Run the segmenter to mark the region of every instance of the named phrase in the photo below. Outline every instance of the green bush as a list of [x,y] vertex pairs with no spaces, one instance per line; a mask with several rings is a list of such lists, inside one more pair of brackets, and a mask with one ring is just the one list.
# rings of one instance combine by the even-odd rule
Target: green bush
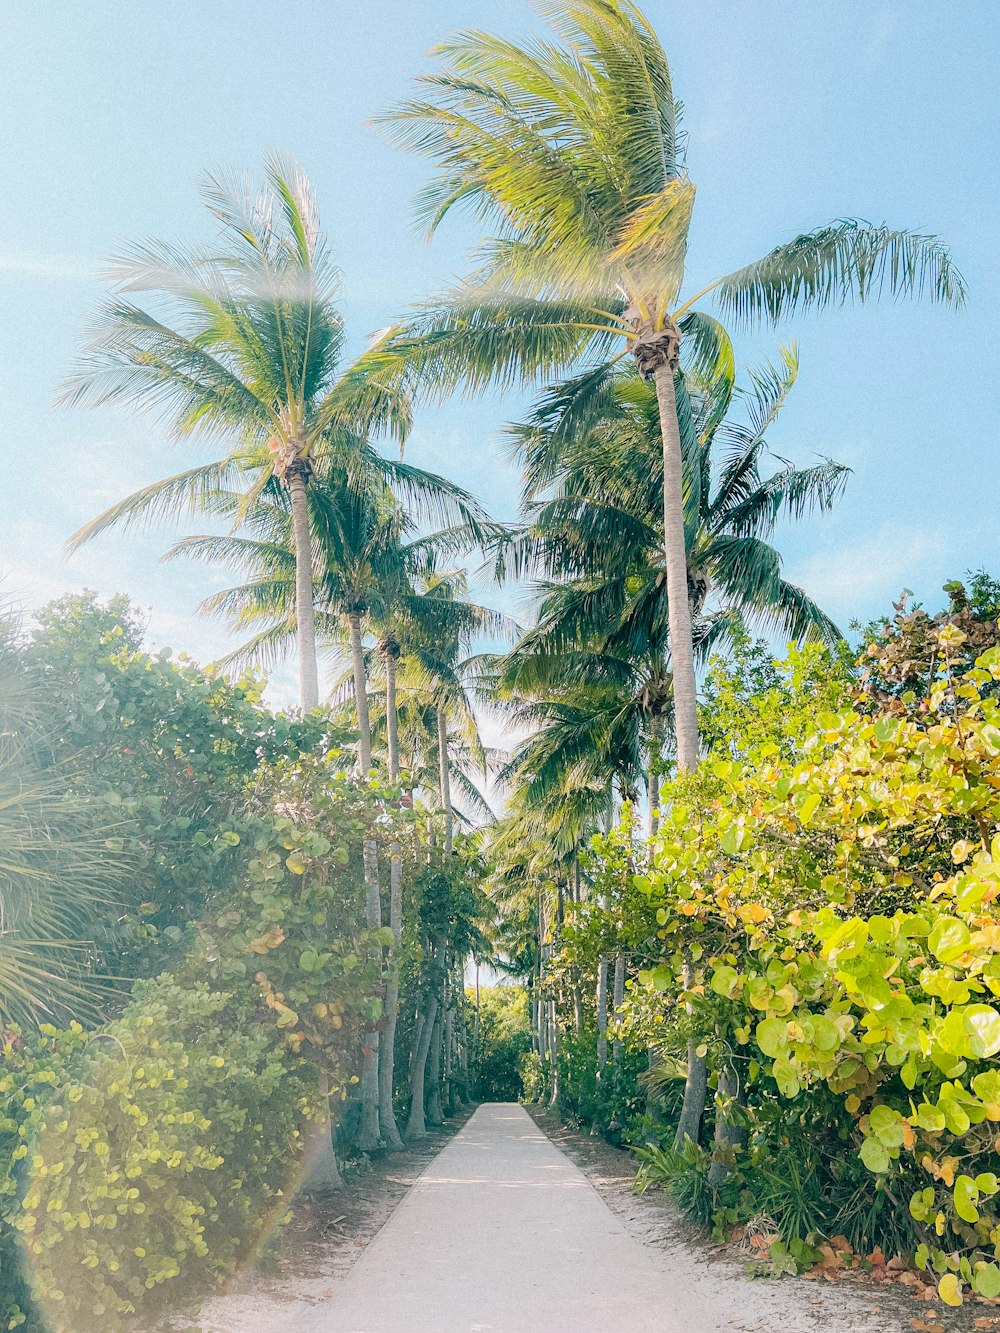
[[[661,1008],[663,1041],[674,1031],[677,1051],[690,1034],[717,1090],[709,1116],[724,1129],[711,1152],[720,1210],[728,1217],[734,1182],[741,1181],[743,1217],[756,1209],[779,1224],[786,1243],[833,1230],[907,1253],[936,1280],[943,1301],[958,1306],[969,1290],[988,1298],[1000,1294],[1000,1177],[997,1173],[1000,1113],[1000,935],[996,907],[1000,894],[1000,648],[990,648],[969,665],[967,634],[951,623],[930,630],[937,653],[934,680],[923,701],[905,691],[874,717],[828,691],[818,710],[808,654],[791,658],[792,705],[748,712],[741,734],[730,731],[730,751],[669,785],[661,834],[651,865],[633,877],[655,927],[659,959],[639,973],[637,989]],[[735,1093],[720,1091],[724,1072]]]
[[[524,987],[508,985],[480,988],[479,1043],[474,1055],[472,1074],[473,1097],[480,1101],[518,1101],[525,1095],[523,1062],[531,1049],[531,1034],[527,992]],[[474,1001],[474,992],[469,991],[468,998]]]
[[[183,986],[167,975],[139,985],[123,1016],[98,1034],[45,1028],[39,1038],[6,1036],[6,1073],[0,1081],[0,1151],[8,1165],[1,1182],[5,1241],[18,1236],[22,1281],[46,1325],[56,1333],[123,1328],[128,1315],[198,1295],[220,1280],[248,1250],[268,1219],[285,1210],[299,1141],[299,1124],[314,1082],[271,1025],[255,1021],[246,1003],[202,984]],[[20,1299],[18,1289],[4,1292],[8,1306]]]

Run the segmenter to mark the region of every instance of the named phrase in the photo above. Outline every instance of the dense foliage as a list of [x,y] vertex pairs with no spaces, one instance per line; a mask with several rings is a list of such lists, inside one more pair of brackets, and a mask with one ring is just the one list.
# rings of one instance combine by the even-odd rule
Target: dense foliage
[[[561,932],[562,951],[546,972],[556,996],[575,972],[594,979],[601,957],[622,950],[628,957],[629,987],[610,1034],[649,1057],[650,1071],[637,1078],[621,1057],[599,1075],[603,1104],[574,1073],[580,1034],[568,1036],[560,1056],[562,1102],[610,1127],[625,1118],[639,1147],[645,1183],[666,1179],[695,1215],[721,1229],[763,1218],[778,1236],[771,1248],[776,1270],[814,1263],[824,1238],[844,1235],[860,1253],[902,1254],[932,1275],[943,1301],[959,1305],[964,1289],[990,1297],[1000,1292],[997,1153],[1000,1092],[994,1058],[1000,1049],[1000,942],[993,905],[1000,890],[1000,654],[992,604],[977,614],[960,588],[951,587],[952,607],[936,618],[900,607],[895,619],[870,627],[859,669],[813,648],[776,665],[749,644],[711,673],[702,717],[712,750],[696,774],[678,776],[663,787],[660,834],[648,848],[629,825],[595,841],[588,870],[595,893]],[[696,1069],[705,1077],[695,1124],[674,1143],[669,1121],[690,1104]],[[920,688],[892,689],[899,666]],[[573,1032],[571,1009],[562,1005],[562,1022]]]
[[[301,720],[268,711],[255,678],[235,681],[142,650],[138,622],[123,602],[102,606],[89,594],[47,607],[30,639],[8,636],[4,702],[8,728],[17,720],[16,755],[58,788],[60,828],[73,832],[56,866],[84,886],[103,870],[103,891],[72,918],[74,971],[64,979],[56,1018],[50,979],[42,986],[19,952],[37,963],[40,944],[12,927],[0,987],[7,1017],[0,1082],[0,1294],[9,1324],[57,1330],[123,1326],[131,1315],[194,1300],[245,1260],[264,1231],[285,1217],[312,1159],[309,1147],[333,1110],[340,1153],[349,1156],[363,1048],[382,1023],[393,929],[370,922],[371,867],[388,902],[393,864],[404,881],[408,920],[402,959],[407,1006],[438,986],[473,942],[481,870],[472,847],[441,863],[439,817],[401,800],[399,786],[354,777],[350,733],[322,712]],[[464,1005],[452,998],[443,1063],[427,1092],[449,1106],[466,1094]],[[411,1034],[402,1024],[399,1094],[405,1101]]]
[[467,991],[468,998],[476,1004],[474,1030],[472,1078],[473,1097],[478,1101],[518,1101],[524,1096],[525,1066],[531,1051],[531,1032],[528,995],[524,987],[513,985],[499,985],[479,989],[478,995],[471,989]]

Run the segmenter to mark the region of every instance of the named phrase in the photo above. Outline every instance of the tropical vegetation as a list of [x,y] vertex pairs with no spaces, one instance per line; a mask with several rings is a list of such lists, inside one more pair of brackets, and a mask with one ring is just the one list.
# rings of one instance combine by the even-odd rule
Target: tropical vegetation
[[[307,1194],[342,1188],[344,1171],[422,1140],[474,1100],[524,1098],[635,1150],[640,1189],[663,1188],[722,1241],[753,1239],[758,1273],[851,1265],[901,1272],[948,1304],[1000,1296],[1000,924],[1000,585],[984,571],[945,584],[948,606],[933,614],[903,599],[869,626],[842,626],[782,569],[783,537],[835,508],[850,480],[812,424],[779,453],[776,430],[800,369],[796,346],[744,366],[733,337],[805,310],[906,295],[960,308],[966,288],[939,238],[848,218],[802,234],[722,278],[690,280],[686,262],[695,197],[669,64],[657,35],[631,0],[572,0],[542,7],[550,34],[522,46],[478,31],[459,34],[385,121],[396,140],[435,164],[416,211],[431,233],[461,205],[484,231],[473,269],[455,289],[406,312],[352,360],[314,190],[297,162],[271,155],[262,178],[208,176],[201,187],[212,235],[195,246],[144,240],[124,253],[62,401],[151,412],[215,456],[119,500],[69,539],[74,549],[116,527],[185,522],[166,554],[228,571],[192,610],[222,619],[236,641],[217,664],[152,652],[128,599],[76,594],[0,624],[0,1314],[12,1330],[120,1329],[197,1303],[232,1275]],[[390,455],[428,400],[516,388],[535,396],[505,437],[523,486],[519,514],[505,523],[455,482]],[[265,674],[293,657],[299,673],[294,706],[278,709]]]

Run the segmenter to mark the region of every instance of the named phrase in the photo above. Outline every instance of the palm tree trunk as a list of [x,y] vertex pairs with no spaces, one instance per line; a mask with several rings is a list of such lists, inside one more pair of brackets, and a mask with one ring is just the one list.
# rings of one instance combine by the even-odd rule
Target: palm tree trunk
[[[669,633],[673,681],[674,719],[678,771],[683,772],[695,769],[700,758],[691,609],[689,597],[684,526],[683,463],[674,379],[678,365],[680,333],[672,324],[662,331],[641,330],[633,351],[639,370],[653,380],[657,397],[663,448],[664,546],[667,584]],[[676,1139],[682,1145],[686,1136],[697,1143],[707,1092],[707,1069],[704,1057],[698,1055],[695,1041],[688,1043],[688,1067],[683,1104]]]
[[540,1103],[544,1100],[548,1086],[548,1066],[547,1001],[543,998],[541,970],[540,966],[538,981],[538,997],[536,1005],[536,1039],[540,1063],[540,1079],[537,1094],[534,1100]]
[[330,1111],[330,1089],[329,1076],[321,1069],[318,1073],[320,1105],[318,1117],[306,1123],[304,1131],[304,1168],[303,1189],[309,1192],[340,1188],[343,1184],[334,1152],[332,1122]]
[[688,593],[687,558],[684,528],[683,464],[674,379],[678,364],[679,332],[672,327],[640,339],[633,350],[640,370],[654,381],[658,404],[663,447],[664,544],[678,767],[680,771],[690,771],[698,765],[699,745],[691,613]]
[[[661,758],[661,741],[662,715],[655,708],[650,717],[650,738],[649,761],[647,784],[649,803],[649,838],[651,842],[657,836],[659,825],[659,813],[660,783],[659,766]],[[649,856],[653,856],[651,847]]]
[[[379,1103],[382,1135],[390,1149],[397,1150],[403,1147],[393,1109],[395,1036],[398,1019],[400,983],[399,954],[402,926],[402,864],[397,843],[390,845],[390,925],[393,941],[385,1005],[385,1023],[379,1067]],[[387,745],[389,777],[391,782],[397,781],[399,773],[399,756],[396,678],[398,652],[396,644],[390,641],[385,644]]]
[[458,1049],[457,1053],[460,1078],[459,1083],[459,1102],[465,1106],[471,1102],[471,1093],[469,1069],[469,1045],[468,1000],[465,980],[467,959],[461,959],[457,971],[457,979],[459,1002]]
[[366,675],[360,611],[348,611],[348,619],[359,735],[358,760],[362,778],[366,778],[371,767],[371,729],[367,695],[367,679]]
[[442,1045],[442,1104],[445,1117],[451,1116],[455,1109],[455,1015],[454,996],[451,995],[445,1011]]
[[291,511],[295,556],[295,599],[299,678],[300,705],[305,712],[318,706],[319,698],[312,563],[312,537],[304,463],[296,462],[290,466],[285,476]]
[[559,1060],[559,1037],[556,1012],[556,1004],[553,1000],[549,1002],[548,1031],[549,1054],[551,1069],[551,1088],[549,1106],[554,1109],[558,1109],[560,1098]]
[[437,1015],[438,996],[436,987],[428,998],[426,1009],[421,1019],[419,1034],[415,1042],[411,1057],[410,1078],[411,1100],[406,1136],[408,1140],[417,1140],[426,1136],[425,1108],[425,1077],[430,1047]]
[[444,1118],[441,1096],[442,1051],[443,1033],[442,1008],[439,1000],[432,1029],[429,1054],[427,1064],[427,1076],[426,1119],[431,1126],[440,1126],[444,1124]]
[[708,1176],[709,1187],[717,1191],[727,1179],[732,1157],[739,1148],[745,1145],[746,1137],[740,1102],[741,1085],[739,1077],[732,1059],[724,1059],[718,1077],[717,1105],[715,1132],[715,1148]]
[[[625,954],[619,951],[615,957],[613,981],[613,1012],[617,1024],[619,1017],[619,1011],[623,1003],[624,997],[625,969]],[[612,1047],[612,1063],[617,1065],[621,1062],[622,1044],[620,1038],[615,1037]]]
[[[705,1057],[698,1054],[698,1040],[693,1036],[687,1043],[687,1071],[683,1101],[675,1137],[675,1145],[681,1148],[689,1137],[696,1145],[699,1141],[707,1094],[707,1067]],[[693,970],[689,962],[685,962],[683,968],[684,987],[688,989],[693,985]],[[688,1014],[692,1012],[690,1001],[685,1007]]]
[[473,1053],[474,1059],[478,1059],[481,1021],[480,965],[477,960],[475,967],[475,1012],[473,1034]]
[[386,676],[386,718],[389,781],[395,783],[399,776],[399,751],[397,701],[397,667],[398,651],[395,644],[389,644],[384,649]]
[[389,973],[386,989],[384,1030],[380,1041],[379,1066],[379,1117],[382,1136],[387,1146],[395,1151],[403,1147],[393,1109],[395,1040],[398,1017],[400,984],[399,955],[402,921],[401,862],[396,844],[392,844],[390,851],[390,925],[394,941],[391,952]]
[[453,842],[453,811],[451,798],[447,727],[447,720],[443,708],[437,707],[437,716],[440,789],[441,800],[445,821],[445,855],[451,855]]
[[600,1082],[607,1063],[608,1050],[607,1035],[607,997],[608,961],[606,955],[599,959],[596,1004],[597,1044],[597,1078]]
[[[376,1028],[367,1034],[363,1052],[363,1062],[360,1086],[362,1112],[356,1142],[360,1151],[370,1153],[382,1147],[379,1116],[380,1090],[379,1056],[380,1034]],[[377,861],[377,849],[374,841],[365,841],[363,851],[366,892],[366,924],[371,931],[381,928],[381,908]]]

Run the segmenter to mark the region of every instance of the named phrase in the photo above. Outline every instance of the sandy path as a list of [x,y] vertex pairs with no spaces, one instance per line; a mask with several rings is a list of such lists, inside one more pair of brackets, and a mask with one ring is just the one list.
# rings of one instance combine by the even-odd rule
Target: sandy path
[[[311,1278],[286,1279],[269,1293],[252,1286],[244,1294],[219,1297],[203,1309],[198,1327],[205,1333],[603,1333],[616,1328],[641,1333],[909,1333],[911,1318],[921,1310],[899,1292],[881,1292],[862,1285],[807,1282],[747,1282],[740,1262],[714,1256],[671,1211],[608,1180],[585,1163],[586,1176],[518,1104],[484,1104],[426,1168],[346,1274],[342,1264],[322,1267]],[[942,1321],[949,1331],[973,1327],[962,1311]]]
[[331,1298],[295,1328],[314,1333],[465,1333],[470,1330],[494,1330],[500,1333],[582,1333],[623,1326],[633,1333],[706,1333],[732,1329],[733,1310],[711,1309],[706,1291],[693,1296],[661,1257],[632,1238],[578,1169],[535,1125],[517,1104],[483,1105],[425,1172]]

